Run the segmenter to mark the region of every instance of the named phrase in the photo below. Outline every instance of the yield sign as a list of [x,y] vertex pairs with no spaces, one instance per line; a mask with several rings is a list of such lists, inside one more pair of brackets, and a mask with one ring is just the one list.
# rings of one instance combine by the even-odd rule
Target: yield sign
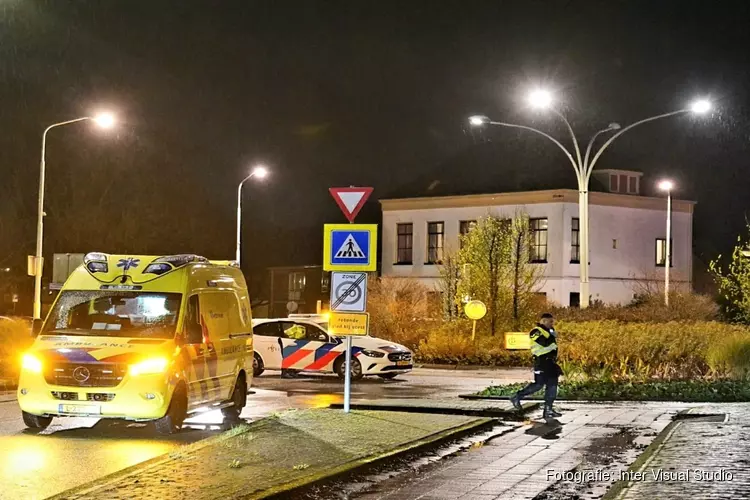
[[329,188],[329,191],[349,222],[353,222],[355,218],[372,192],[373,187],[350,187],[346,188]]

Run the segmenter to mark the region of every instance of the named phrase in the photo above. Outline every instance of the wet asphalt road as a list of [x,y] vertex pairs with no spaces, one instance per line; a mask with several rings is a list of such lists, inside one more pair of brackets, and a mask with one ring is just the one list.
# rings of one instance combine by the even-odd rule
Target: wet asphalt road
[[[42,434],[25,430],[16,401],[0,401],[0,499],[33,499],[46,497],[166,453],[180,446],[218,434],[222,428],[222,414],[218,411],[202,414],[188,421],[191,426],[175,436],[166,437],[156,434],[151,425],[84,418],[57,418]],[[367,378],[353,384],[351,397],[364,399],[409,398],[442,398],[475,391],[494,383],[505,383],[528,380],[531,372],[526,369],[480,370],[452,370],[418,369],[411,373],[386,382],[378,378]],[[299,376],[293,379],[281,379],[278,372],[267,372],[254,380],[253,389],[242,417],[249,422],[289,408],[327,407],[331,403],[343,401],[343,383],[334,375]]]

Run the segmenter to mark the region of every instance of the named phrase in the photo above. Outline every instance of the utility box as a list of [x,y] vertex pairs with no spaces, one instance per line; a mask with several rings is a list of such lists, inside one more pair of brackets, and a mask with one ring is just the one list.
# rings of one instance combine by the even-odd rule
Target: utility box
[[53,266],[52,279],[50,285],[50,290],[59,290],[73,271],[83,263],[84,255],[83,253],[61,253],[53,255]]

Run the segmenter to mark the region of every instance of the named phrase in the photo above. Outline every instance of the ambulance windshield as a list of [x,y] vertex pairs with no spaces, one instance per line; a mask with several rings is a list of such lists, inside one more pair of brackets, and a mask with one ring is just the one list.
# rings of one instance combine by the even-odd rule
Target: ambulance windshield
[[63,291],[57,301],[44,327],[43,334],[86,335],[121,337],[132,337],[166,339],[174,337],[182,296],[178,293],[98,290],[100,291]]

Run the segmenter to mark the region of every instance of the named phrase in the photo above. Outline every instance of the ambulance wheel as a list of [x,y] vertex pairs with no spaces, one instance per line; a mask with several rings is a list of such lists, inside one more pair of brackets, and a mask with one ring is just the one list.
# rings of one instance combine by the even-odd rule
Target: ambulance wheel
[[183,384],[175,388],[169,407],[165,416],[154,421],[156,430],[160,434],[173,434],[180,430],[187,415],[187,395]]
[[221,410],[226,420],[233,421],[237,421],[242,411],[246,404],[247,392],[247,387],[244,374],[241,374],[238,378],[231,396],[230,401],[234,404]]
[[34,429],[43,429],[47,428],[50,424],[53,417],[47,417],[34,415],[26,412],[22,410],[22,415],[23,421],[27,428]]
[[396,378],[398,374],[396,373],[390,373],[386,374],[381,374],[377,376],[385,380],[390,380]]
[[[350,371],[352,380],[359,380],[363,378],[361,363],[356,358],[352,357],[351,362],[351,366]],[[344,356],[338,357],[337,364],[335,370],[338,376],[344,381],[346,374],[346,361]]]
[[253,376],[256,377],[260,376],[264,371],[264,364],[260,356],[256,353],[254,353],[253,362]]

